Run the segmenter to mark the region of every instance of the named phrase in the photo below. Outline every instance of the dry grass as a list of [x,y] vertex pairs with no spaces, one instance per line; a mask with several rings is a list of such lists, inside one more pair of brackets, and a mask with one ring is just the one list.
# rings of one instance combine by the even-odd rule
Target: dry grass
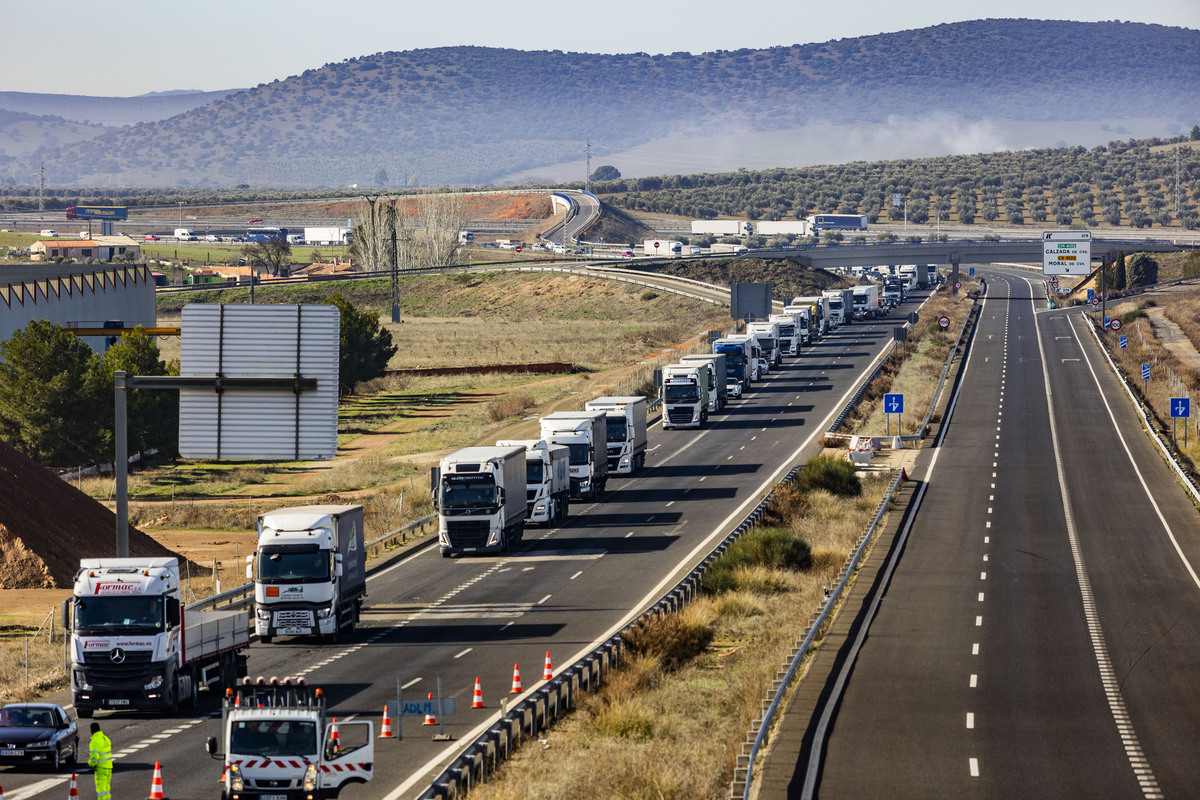
[[64,646],[61,631],[51,641],[46,634],[7,637],[0,640],[0,703],[30,701],[36,700],[45,692],[65,687],[68,681],[64,667]]
[[[790,647],[794,644],[807,613],[823,602],[823,587],[833,579],[886,490],[886,479],[865,480],[863,496],[847,500],[814,490],[803,503],[790,498],[774,507],[789,529],[813,536],[814,565],[806,572],[745,567],[746,579],[738,590],[704,597],[689,605],[674,623],[663,620],[666,642],[695,643],[694,631],[711,630],[712,640],[697,655],[669,664],[660,652],[640,652],[630,657],[601,689],[582,698],[578,710],[545,734],[545,745],[525,747],[503,766],[495,781],[476,787],[470,796],[494,800],[537,797],[549,800],[640,798],[726,798],[736,753]],[[788,510],[805,509],[801,517],[787,517]],[[677,655],[690,647],[668,649]],[[641,638],[653,635],[648,625]]]
[[518,415],[535,405],[535,399],[528,394],[506,396],[489,404],[487,411],[488,419],[493,422],[502,422]]

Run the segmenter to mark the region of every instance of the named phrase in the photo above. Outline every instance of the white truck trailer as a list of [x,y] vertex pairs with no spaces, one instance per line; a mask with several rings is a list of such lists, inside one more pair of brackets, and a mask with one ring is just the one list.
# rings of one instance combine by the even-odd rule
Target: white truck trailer
[[615,397],[601,397],[585,403],[585,411],[603,411],[606,416],[606,435],[608,470],[610,474],[631,474],[644,466],[647,443],[647,399],[643,396],[619,396]]
[[342,227],[304,227],[303,232],[303,239],[309,245],[332,246],[345,246],[350,244],[352,239],[352,232],[350,228]]
[[249,610],[187,611],[181,603],[179,563],[177,557],[82,559],[73,583],[72,597],[63,603],[63,627],[70,632],[70,676],[73,701],[79,718],[92,717],[95,710],[161,709],[174,713],[182,702],[195,706],[201,686],[230,687],[245,673],[246,656],[241,653],[249,647]]
[[770,367],[779,366],[782,362],[782,348],[779,336],[779,323],[775,321],[756,321],[748,323],[746,327],[747,333],[754,335],[758,341],[764,357]]
[[763,236],[788,235],[807,236],[812,235],[812,225],[806,220],[780,220],[776,221],[758,221],[754,223],[757,234]]
[[570,485],[569,449],[564,446],[551,444],[540,440],[503,440],[495,442],[497,447],[524,447],[526,451],[526,490],[527,508],[526,523],[560,524],[567,519],[569,511]]
[[644,255],[651,256],[669,256],[673,257],[682,255],[682,242],[664,239],[644,240],[643,249]]
[[796,321],[797,334],[801,345],[809,345],[815,340],[816,320],[815,322],[816,310],[814,305],[806,304],[787,305],[784,309],[784,314],[791,314]]
[[853,316],[854,320],[865,319],[875,319],[879,314],[879,287],[875,283],[853,287]]
[[726,362],[726,355],[722,353],[689,355],[681,358],[679,364],[704,364],[709,371],[709,399],[708,406],[710,415],[722,411],[727,404],[728,396]]
[[259,678],[253,683],[247,678],[241,687],[223,697],[220,739],[208,737],[204,746],[210,756],[222,762],[221,800],[333,800],[348,785],[373,780],[374,730],[370,720],[329,721],[321,689],[310,690],[303,678]]
[[594,500],[605,491],[608,474],[607,443],[607,421],[605,411],[582,411],[578,412],[555,412],[540,418],[540,436],[550,443],[568,446],[570,455],[571,496]]
[[702,364],[676,364],[666,365],[663,371],[662,398],[663,405],[662,420],[662,427],[666,430],[677,428],[700,428],[708,420],[708,396],[709,374],[708,368]]
[[356,627],[366,595],[365,548],[362,505],[311,505],[280,509],[259,515],[256,552],[247,557],[246,577],[254,580],[255,600],[255,630],[261,642],[268,644],[278,635],[294,636],[307,635],[322,636],[327,642],[336,642],[343,631],[350,632]]
[[526,469],[526,449],[522,446],[477,446],[463,448],[443,457],[438,468],[432,471],[433,502],[439,516],[439,547],[443,557],[464,553],[505,552],[513,545],[521,541],[527,512]]
[[744,220],[692,220],[691,225],[691,231],[692,235],[710,234],[718,236],[747,236],[753,229],[751,223]]
[[810,305],[814,307],[815,313],[815,326],[813,332],[813,338],[821,338],[828,332],[830,311],[828,298],[824,294],[820,295],[797,297],[792,298],[790,305]]

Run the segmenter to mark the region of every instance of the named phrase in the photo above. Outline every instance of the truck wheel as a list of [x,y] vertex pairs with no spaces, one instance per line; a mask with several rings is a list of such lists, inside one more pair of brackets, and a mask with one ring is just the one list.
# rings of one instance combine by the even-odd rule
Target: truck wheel
[[190,686],[187,701],[188,706],[193,709],[198,709],[199,705],[199,684],[198,675],[193,675],[183,676]]
[[271,644],[272,640],[273,640],[273,636],[264,634],[259,637],[261,643],[266,644]]

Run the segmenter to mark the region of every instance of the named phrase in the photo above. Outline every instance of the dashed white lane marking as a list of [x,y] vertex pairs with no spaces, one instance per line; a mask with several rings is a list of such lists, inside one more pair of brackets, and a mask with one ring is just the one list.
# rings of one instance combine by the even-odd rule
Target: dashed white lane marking
[[984,571],[980,573],[980,580],[986,580],[987,576],[987,575],[986,571]]
[[569,578],[571,579],[569,580],[573,580],[577,578],[583,574],[583,570],[577,572]]
[[664,506],[668,508],[673,505],[676,501],[670,501]]
[[978,674],[970,674],[969,688],[977,688],[978,682]]
[[990,559],[989,558],[988,554],[984,554],[982,558],[983,561],[986,562]]
[[515,621],[510,621],[500,628],[501,631],[505,630],[515,624]]
[[553,596],[550,594],[545,595],[541,600],[537,601],[537,605],[542,605],[547,601]]
[[973,712],[967,712],[966,717],[966,729],[974,729],[975,725],[975,716]]
[[417,677],[401,685],[401,689],[405,689],[409,688],[422,680],[422,677]]
[[981,627],[983,623],[983,618],[981,615],[977,615],[975,621],[975,626],[977,627]]
[[454,655],[453,658],[458,659],[464,656],[473,650],[473,647],[469,647]]
[[980,776],[979,764],[977,758],[973,757],[969,759],[969,766],[970,776],[976,778]]
[[624,538],[629,538],[633,536],[634,534],[634,532],[632,531],[628,533],[627,533]]
[[978,593],[978,602],[983,602],[985,599],[985,595],[983,592],[979,592],[981,593]]
[[990,542],[990,538],[989,536],[985,536],[984,539],[984,544],[989,544]]
[[973,643],[972,648],[972,655],[976,656],[979,655],[980,647],[979,643]]

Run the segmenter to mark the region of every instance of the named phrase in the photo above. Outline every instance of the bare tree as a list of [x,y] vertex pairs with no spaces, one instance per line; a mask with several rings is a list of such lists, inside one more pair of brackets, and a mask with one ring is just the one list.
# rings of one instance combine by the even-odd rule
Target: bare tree
[[466,201],[462,194],[428,194],[418,201],[417,210],[417,224],[421,231],[420,241],[422,260],[430,266],[445,266],[453,263],[454,257],[459,247],[459,234],[466,222]]

